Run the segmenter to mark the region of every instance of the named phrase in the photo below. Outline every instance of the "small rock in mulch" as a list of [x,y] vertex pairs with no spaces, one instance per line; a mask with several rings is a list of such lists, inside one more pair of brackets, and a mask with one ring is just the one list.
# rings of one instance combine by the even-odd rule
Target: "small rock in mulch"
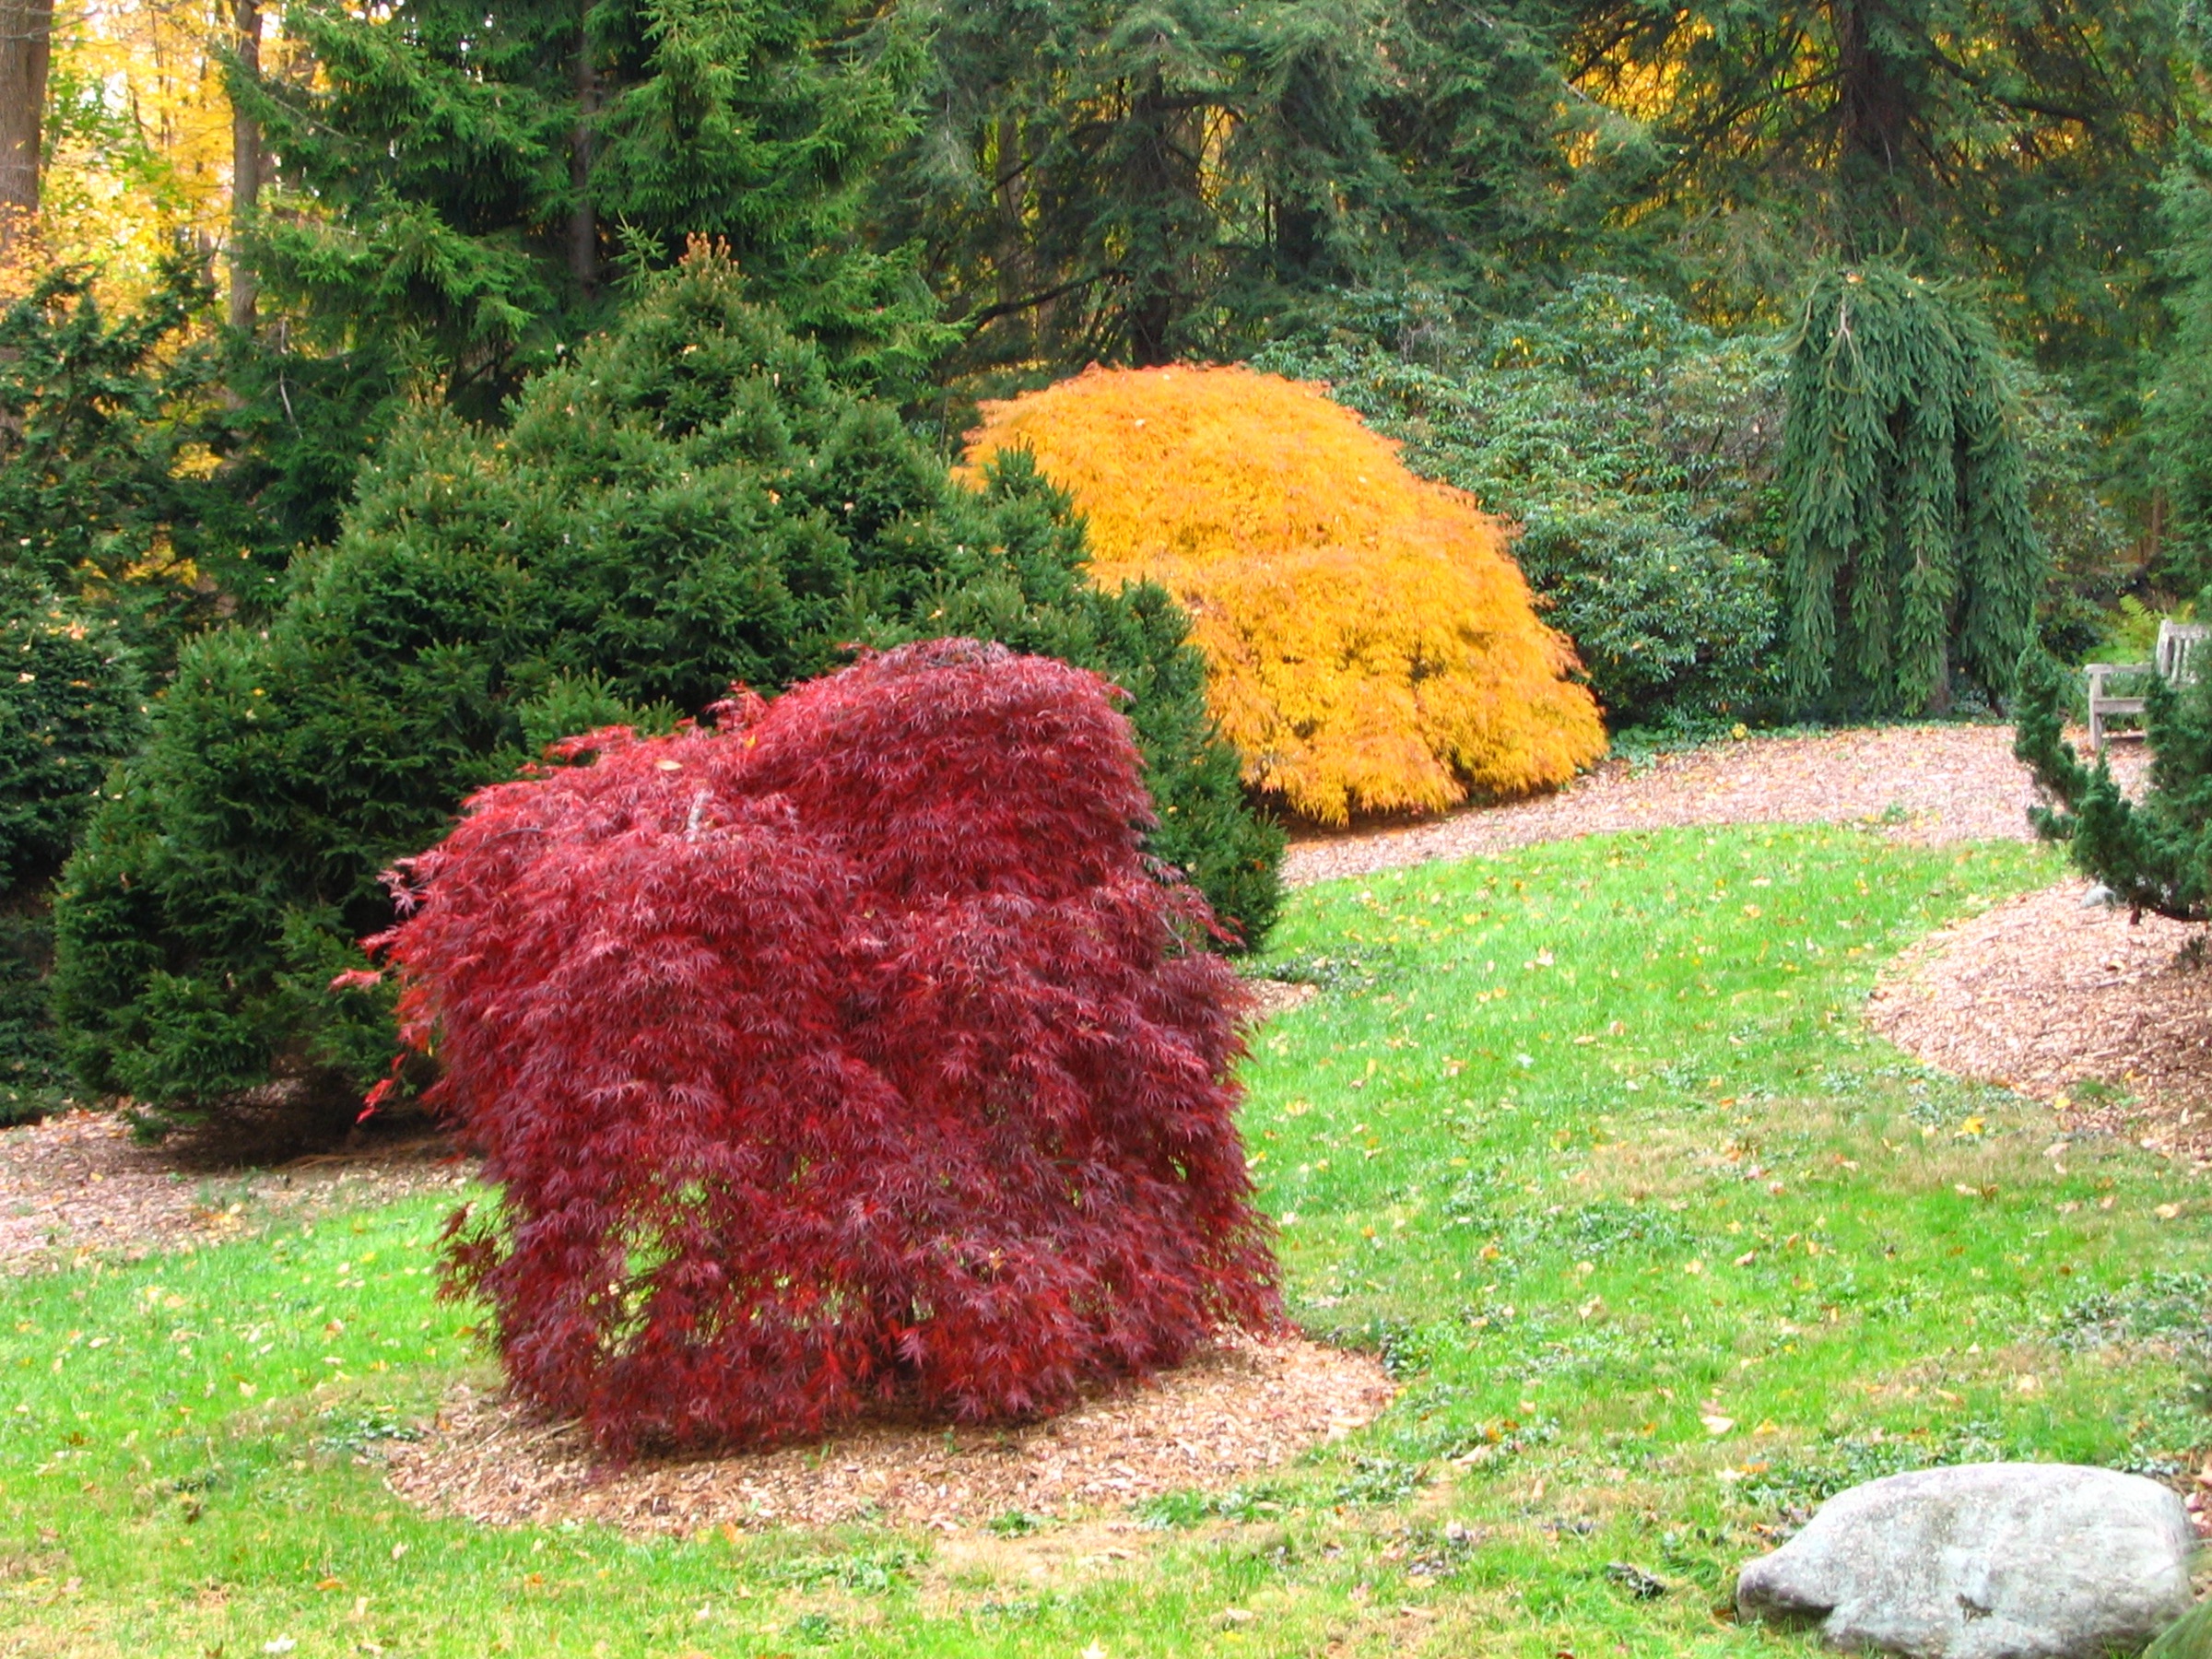
[[2068,1130],[2124,1133],[2164,1152],[2212,1155],[2212,928],[2082,902],[2089,886],[2076,878],[2006,902],[1921,940],[1890,966],[1872,995],[1868,1020],[1877,1030],[1928,1064],[1971,1078],[2007,1087],[2052,1104]]
[[1787,1623],[1817,1623],[1830,1647],[1913,1655],[1913,1659],[2093,1659],[2137,1650],[2192,1606],[2189,1566],[2196,1538],[2176,1494],[2147,1478],[2105,1469],[2062,1465],[1986,1464],[1927,1469],[1871,1481],[1831,1498],[1787,1545],[1745,1567],[1737,1583],[1737,1609],[1746,1616]]
[[1111,1390],[1051,1420],[1001,1430],[866,1422],[818,1445],[610,1469],[596,1463],[578,1426],[543,1423],[513,1401],[456,1390],[429,1438],[394,1449],[387,1477],[394,1492],[428,1510],[495,1525],[592,1521],[635,1534],[684,1533],[722,1526],[825,1525],[862,1519],[955,1530],[1018,1511],[1039,1518],[1130,1506],[1172,1489],[1228,1487],[1363,1425],[1381,1413],[1395,1391],[1376,1360],[1300,1340],[1261,1342],[1229,1336],[1152,1382]]
[[363,1150],[298,1159],[271,1170],[181,1171],[168,1150],[139,1144],[120,1114],[77,1111],[0,1133],[0,1272],[24,1272],[97,1255],[136,1256],[255,1232],[276,1217],[304,1218],[385,1203],[414,1193],[465,1186],[474,1177],[474,1165],[454,1160],[442,1138],[418,1136],[404,1141],[373,1141]]
[[[1298,885],[1596,833],[1692,826],[1827,822],[1861,823],[1901,839],[1924,841],[2030,838],[2026,810],[2038,798],[2030,775],[2012,756],[2013,730],[2009,725],[1921,725],[1841,730],[1806,736],[1754,736],[1659,758],[1644,768],[1611,759],[1549,796],[1497,806],[1467,808],[1431,821],[1303,836],[1291,845],[1283,868],[1287,883]],[[2115,744],[2109,752],[2115,774],[2131,789],[2147,760],[2139,744]]]

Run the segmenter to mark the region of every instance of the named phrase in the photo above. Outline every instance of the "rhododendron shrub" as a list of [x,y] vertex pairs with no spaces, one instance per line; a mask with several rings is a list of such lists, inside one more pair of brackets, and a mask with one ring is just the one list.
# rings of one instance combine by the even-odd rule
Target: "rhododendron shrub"
[[1473,794],[1497,799],[1558,785],[1605,751],[1605,729],[1568,641],[1538,621],[1528,585],[1506,551],[1505,529],[1458,489],[1414,477],[1388,441],[1316,388],[1239,368],[1088,371],[1011,402],[989,405],[968,453],[971,468],[1025,448],[1088,517],[1093,577],[1104,586],[1154,580],[1183,603],[1208,665],[1208,699],[1223,731],[1242,755],[1247,781],[1306,817],[1339,824],[1356,811],[1441,809]]
[[972,1421],[1030,1417],[1066,1405],[1085,1382],[1171,1367],[1224,1322],[1264,1330],[1279,1318],[1275,1269],[1233,1123],[1240,982],[1200,941],[1214,924],[1202,898],[1143,853],[1151,807],[1118,694],[1099,675],[970,641],[898,648],[764,703],[747,697],[718,706],[716,725],[652,739],[615,727],[557,747],[584,763],[479,792],[449,839],[396,876],[406,919],[375,943],[402,979],[403,1035],[443,1065],[431,1095],[485,1156],[500,1206],[454,1220],[453,1282],[489,1300],[509,1377],[546,1409],[580,1417],[613,1452],[808,1436],[887,1399]]

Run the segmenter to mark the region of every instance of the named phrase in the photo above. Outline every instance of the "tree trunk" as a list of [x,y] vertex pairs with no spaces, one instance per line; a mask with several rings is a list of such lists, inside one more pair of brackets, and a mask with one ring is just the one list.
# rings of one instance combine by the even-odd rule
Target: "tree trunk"
[[1199,193],[1194,154],[1182,142],[1188,115],[1169,94],[1157,69],[1132,101],[1129,121],[1133,137],[1127,188],[1142,229],[1131,239],[1126,323],[1131,359],[1141,368],[1169,361],[1171,334],[1184,307],[1181,269],[1190,252],[1183,244],[1194,215],[1188,210]]
[[53,11],[52,0],[0,0],[0,253],[12,245],[21,222],[35,218],[39,208],[43,112],[50,60]]
[[[234,100],[232,124],[232,182],[230,225],[229,319],[233,327],[251,332],[255,321],[257,295],[256,280],[246,245],[257,209],[263,162],[261,132],[257,122],[243,105]],[[259,0],[234,0],[235,49],[246,77],[258,79],[262,22]]]
[[1838,85],[1836,242],[1854,256],[1879,253],[1892,244],[1911,208],[1910,150],[1917,112],[1916,84],[1921,65],[1899,53],[1900,43],[1924,37],[1924,18],[1915,16],[1912,0],[1834,0],[1830,15],[1836,41]]
[[573,201],[568,223],[568,258],[571,274],[586,301],[595,297],[599,287],[598,229],[590,189],[595,140],[591,124],[599,104],[599,79],[592,56],[588,29],[580,29],[573,72],[578,114],[569,145]]

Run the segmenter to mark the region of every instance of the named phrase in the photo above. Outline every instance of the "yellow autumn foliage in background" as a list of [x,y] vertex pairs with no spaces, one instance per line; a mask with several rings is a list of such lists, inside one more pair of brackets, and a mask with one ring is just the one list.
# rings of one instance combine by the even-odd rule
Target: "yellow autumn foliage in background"
[[1012,401],[986,404],[966,457],[972,473],[1001,449],[1026,447],[1088,518],[1093,578],[1109,588],[1147,577],[1168,588],[1193,617],[1194,640],[1209,663],[1209,700],[1223,732],[1243,756],[1247,781],[1308,818],[1340,825],[1354,812],[1441,809],[1474,794],[1500,799],[1559,785],[1604,753],[1606,740],[1594,698],[1572,678],[1572,647],[1538,620],[1525,580],[1506,551],[1507,531],[1463,492],[1413,477],[1387,441],[1314,386],[1230,367],[1097,370]]

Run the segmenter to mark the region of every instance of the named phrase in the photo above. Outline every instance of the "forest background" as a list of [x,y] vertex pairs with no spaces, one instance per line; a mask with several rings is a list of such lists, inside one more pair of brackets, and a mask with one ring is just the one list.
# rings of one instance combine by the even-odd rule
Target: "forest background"
[[[1903,351],[1996,367],[1975,404],[2027,478],[2006,543],[2041,571],[2040,637],[2059,659],[2143,652],[2137,635],[2212,578],[2212,193],[2197,15],[2182,0],[427,0],[264,7],[260,0],[0,0],[0,642],[25,665],[0,685],[1,1011],[27,1080],[61,1063],[43,1025],[53,883],[100,802],[64,909],[62,1001],[80,1077],[144,1099],[235,1091],[336,1043],[353,1080],[382,1041],[381,1016],[344,1043],[296,1013],[383,901],[373,873],[535,741],[606,719],[678,715],[629,622],[471,667],[510,685],[481,734],[446,732],[464,668],[390,619],[445,609],[423,641],[522,629],[498,585],[435,590],[431,568],[488,582],[513,523],[573,485],[579,548],[610,512],[629,515],[628,569],[696,557],[698,510],[680,491],[729,460],[686,425],[700,339],[720,341],[715,396],[782,411],[798,447],[712,477],[729,500],[758,487],[781,568],[772,625],[731,584],[712,602],[778,685],[862,629],[807,592],[810,536],[838,523],[888,636],[943,618],[1139,677],[1154,789],[1180,778],[1185,859],[1226,915],[1258,936],[1275,902],[1267,841],[1206,739],[1171,606],[1116,611],[1067,587],[1082,538],[1034,479],[1007,478],[988,512],[942,493],[978,406],[1100,364],[1237,360],[1328,384],[1429,475],[1465,488],[1518,526],[1514,551],[1614,727],[1689,732],[1841,713],[1986,708],[2010,665],[1896,689],[1876,667],[1816,697],[1789,661],[1791,541],[1818,512],[1791,494],[1788,412],[1893,302]],[[182,663],[192,696],[168,699],[169,747],[101,796],[107,767],[139,752]],[[660,490],[665,524],[590,496],[624,469]],[[586,429],[643,410],[658,435],[599,453]],[[665,274],[691,254],[721,275],[672,289]],[[463,512],[431,499],[453,477],[484,492]],[[1881,512],[1933,499],[1907,477]],[[301,773],[350,744],[344,778]],[[727,287],[779,322],[735,321]]]

